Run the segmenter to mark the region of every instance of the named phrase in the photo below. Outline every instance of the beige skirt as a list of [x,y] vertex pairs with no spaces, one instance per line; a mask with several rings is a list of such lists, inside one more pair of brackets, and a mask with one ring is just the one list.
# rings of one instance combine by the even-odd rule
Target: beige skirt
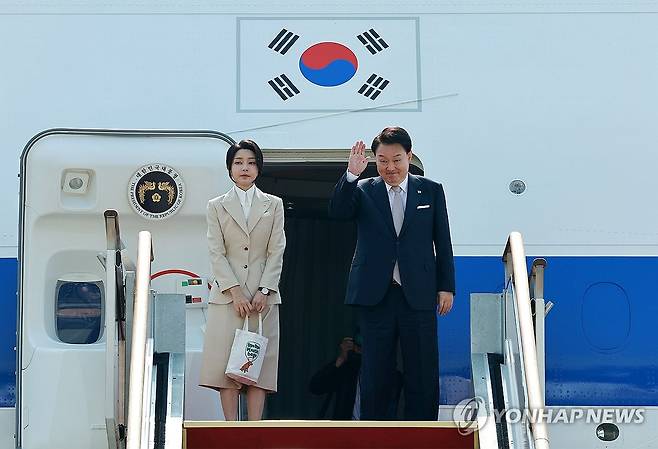
[[[243,385],[227,377],[225,373],[236,329],[243,327],[244,321],[234,309],[232,303],[226,304],[219,304],[209,303],[199,385],[217,390],[226,388],[235,389],[240,389]],[[277,391],[278,362],[279,354],[279,317],[278,304],[266,306],[263,317],[263,335],[269,339],[258,383],[254,385],[272,393]],[[254,332],[258,331],[258,315],[251,315],[249,321],[249,329]]]

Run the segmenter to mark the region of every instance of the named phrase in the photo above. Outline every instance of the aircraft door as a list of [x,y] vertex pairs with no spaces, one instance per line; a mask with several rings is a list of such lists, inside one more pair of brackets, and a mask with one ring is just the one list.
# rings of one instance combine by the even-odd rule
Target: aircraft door
[[[34,137],[25,149],[21,162],[20,280],[18,358],[17,445],[26,449],[55,448],[106,448],[108,444],[105,427],[106,347],[105,311],[107,303],[104,268],[97,256],[106,250],[104,211],[112,209],[119,214],[126,257],[136,261],[137,233],[141,230],[151,231],[154,247],[153,288],[162,293],[184,293],[188,296],[187,313],[187,350],[199,354],[201,350],[209,268],[206,239],[206,206],[208,200],[224,192],[232,185],[225,168],[225,153],[232,140],[227,136],[217,132],[65,130],[50,130]],[[193,372],[187,379],[193,387],[199,379]]]

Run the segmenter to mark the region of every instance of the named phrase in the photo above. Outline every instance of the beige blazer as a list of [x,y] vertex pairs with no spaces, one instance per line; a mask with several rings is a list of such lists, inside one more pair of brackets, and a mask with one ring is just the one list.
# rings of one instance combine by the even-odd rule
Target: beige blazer
[[227,294],[221,293],[238,284],[248,298],[252,298],[259,287],[265,287],[272,291],[268,298],[268,304],[280,304],[279,284],[286,241],[284,230],[284,212],[282,200],[278,197],[263,192],[256,187],[249,216],[246,222],[240,200],[232,187],[227,193],[209,201],[207,210],[208,242],[213,279],[209,302],[217,304],[227,304],[232,302],[232,298]]

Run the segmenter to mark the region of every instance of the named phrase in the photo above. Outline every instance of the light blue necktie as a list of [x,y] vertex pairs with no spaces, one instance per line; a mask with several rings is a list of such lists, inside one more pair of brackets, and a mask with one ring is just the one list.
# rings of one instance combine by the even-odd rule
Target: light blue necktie
[[[401,187],[395,186],[390,188],[393,192],[392,215],[395,229],[398,236],[399,236],[404,220],[404,206],[401,193],[402,191]],[[393,274],[393,279],[401,285],[401,281],[398,262],[396,261]]]

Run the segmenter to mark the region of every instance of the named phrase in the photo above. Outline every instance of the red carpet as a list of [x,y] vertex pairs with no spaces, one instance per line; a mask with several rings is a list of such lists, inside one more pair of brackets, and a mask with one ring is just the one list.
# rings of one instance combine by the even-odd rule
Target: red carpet
[[[333,426],[327,423],[314,427],[297,423],[288,425],[281,423],[273,424],[265,422],[251,425],[246,423],[230,426],[223,422],[214,427],[212,423],[186,423],[186,449],[316,449],[337,449],[341,448],[358,449],[474,449],[474,435],[462,436],[455,427],[410,427],[407,423],[390,423],[390,427],[368,427],[367,423]],[[392,427],[398,424],[406,427]]]

